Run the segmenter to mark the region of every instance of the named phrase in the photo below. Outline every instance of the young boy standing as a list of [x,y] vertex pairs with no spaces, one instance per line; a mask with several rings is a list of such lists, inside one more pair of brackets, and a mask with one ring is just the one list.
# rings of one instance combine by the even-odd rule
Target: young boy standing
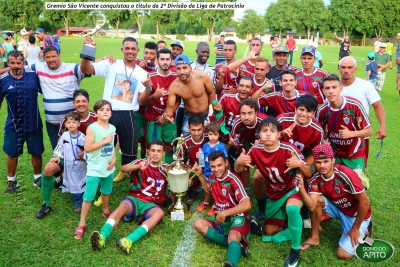
[[75,229],[74,238],[81,240],[86,230],[86,218],[92,202],[95,198],[96,192],[99,184],[101,184],[101,189],[103,205],[103,209],[102,213],[103,217],[109,217],[111,213],[109,206],[109,196],[112,191],[112,186],[114,174],[116,158],[114,146],[114,139],[116,129],[113,125],[108,123],[112,113],[111,103],[103,99],[96,102],[94,106],[94,111],[98,118],[97,122],[92,123],[87,129],[85,147],[87,153],[88,163],[85,192],[83,198],[83,202],[80,220],[78,227]]
[[375,60],[375,53],[371,52],[369,52],[367,56],[368,57],[368,61],[366,64],[366,76],[365,80],[369,81],[375,88],[377,78],[377,74],[378,66],[376,61]]
[[[205,164],[204,171],[204,175],[208,181],[211,174],[211,170],[208,156],[214,151],[222,151],[227,159],[228,155],[225,147],[219,140],[219,136],[220,136],[219,132],[220,128],[218,123],[214,121],[209,123],[206,128],[207,134],[210,141],[204,144],[202,149],[204,154]],[[202,204],[196,208],[199,212],[209,208],[210,194],[207,192],[205,192],[204,200]],[[208,213],[209,217],[210,216],[214,215],[214,207],[212,207]]]
[[[302,219],[300,214],[300,210],[303,204],[300,195],[296,189],[293,181],[298,171],[307,178],[311,176],[310,167],[305,163],[303,155],[299,151],[294,145],[283,141],[279,141],[281,128],[279,123],[274,117],[269,117],[261,122],[260,129],[260,133],[261,144],[256,145],[251,148],[246,156],[244,149],[235,163],[235,171],[239,173],[243,171],[245,166],[248,167],[257,166],[261,174],[267,181],[267,190],[268,198],[266,201],[265,218],[265,231],[268,236],[263,237],[264,242],[272,241],[279,242],[288,240],[292,240],[292,247],[288,258],[285,263],[284,267],[293,266],[298,266],[300,258],[300,243],[302,231]],[[288,218],[288,228],[282,231],[286,215]]]
[[[162,159],[165,153],[165,145],[163,141],[155,140],[150,143],[149,155],[147,159],[139,159],[125,165],[121,166],[121,171],[126,172],[130,172],[132,183],[127,197],[122,201],[114,212],[110,215],[100,231],[93,231],[90,237],[93,250],[97,251],[105,247],[105,242],[121,220],[128,222],[138,219],[140,226],[127,236],[118,240],[117,245],[125,254],[129,253],[133,244],[140,239],[156,226],[160,222],[164,215],[163,211],[160,207],[166,199],[165,190],[167,186],[166,173],[167,164],[163,163]],[[149,177],[144,180],[143,177]]]

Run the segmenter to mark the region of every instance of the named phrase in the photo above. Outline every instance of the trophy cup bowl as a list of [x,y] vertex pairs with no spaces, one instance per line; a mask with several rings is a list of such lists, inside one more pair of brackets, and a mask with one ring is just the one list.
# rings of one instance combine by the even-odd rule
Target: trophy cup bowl
[[188,189],[189,185],[189,176],[191,169],[188,165],[181,164],[178,160],[175,164],[170,165],[167,169],[167,178],[169,185],[170,189],[176,196],[176,201],[170,206],[169,210],[171,213],[171,220],[184,220],[185,213],[188,209],[186,205],[183,203],[182,198],[186,193]]

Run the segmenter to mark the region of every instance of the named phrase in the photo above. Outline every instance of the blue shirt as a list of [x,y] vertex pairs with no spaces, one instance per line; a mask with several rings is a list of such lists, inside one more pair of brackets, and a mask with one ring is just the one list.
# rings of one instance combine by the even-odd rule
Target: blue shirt
[[315,60],[314,66],[319,68],[320,66],[320,62],[318,61],[322,60],[322,55],[317,49],[315,55],[316,59],[316,62]]
[[[399,50],[396,55],[396,59],[399,58],[400,58],[400,50]],[[400,65],[399,63],[397,72],[400,73]],[[399,45],[400,47],[400,42]]]
[[20,133],[37,131],[37,130],[42,128],[42,123],[39,112],[38,101],[38,93],[41,92],[39,81],[35,72],[24,70],[22,77],[18,79],[11,75],[9,71],[0,76],[0,103],[2,103],[4,98],[7,100],[8,114],[4,130]]
[[372,80],[377,79],[377,71],[378,67],[377,62],[373,61],[370,61],[366,63],[366,72],[371,71],[369,78],[369,80]]
[[223,152],[226,158],[228,158],[228,155],[225,146],[221,143],[219,142],[213,147],[210,146],[210,142],[208,142],[204,144],[202,149],[204,154],[205,161],[204,174],[207,179],[211,175],[211,171],[210,166],[208,159],[209,154],[214,151],[219,151]]
[[60,44],[55,44],[60,42],[60,38],[57,36],[53,38],[52,39],[54,44],[54,48],[55,46],[59,52],[60,50]]

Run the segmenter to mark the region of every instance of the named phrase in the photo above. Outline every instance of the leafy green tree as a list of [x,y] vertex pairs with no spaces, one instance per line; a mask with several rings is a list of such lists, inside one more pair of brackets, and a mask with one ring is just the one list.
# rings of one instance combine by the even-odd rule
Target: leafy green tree
[[160,30],[162,26],[166,28],[170,27],[170,24],[175,23],[178,19],[180,15],[180,11],[179,10],[161,9],[159,10],[151,10],[151,13],[149,17],[154,21],[156,25],[156,29],[157,39],[160,39]]
[[331,28],[335,31],[343,31],[343,36],[347,34],[352,30],[353,30],[355,25],[354,21],[356,20],[356,15],[359,11],[357,5],[355,1],[341,0],[331,0],[331,4],[328,8],[330,12],[330,22]]
[[2,14],[11,21],[13,30],[18,31],[24,27],[37,27],[39,23],[39,16],[43,11],[44,5],[43,1],[39,0],[2,0],[0,3],[0,9]]
[[329,16],[328,17],[329,12],[325,6],[323,0],[300,0],[298,3],[298,9],[296,19],[296,29],[305,29],[307,32],[308,40],[310,40],[311,30],[320,30],[322,26],[328,22]]
[[131,12],[128,10],[115,10],[112,9],[108,10],[101,11],[106,17],[110,24],[114,27],[115,27],[116,33],[116,37],[118,37],[118,33],[120,24],[127,21],[131,19]]
[[354,0],[354,1],[358,8],[358,11],[356,15],[356,19],[354,22],[354,29],[358,32],[362,34],[363,36],[361,44],[363,46],[365,46],[365,41],[367,33],[369,35],[373,33],[374,33],[374,29],[377,23],[377,20],[380,15],[375,16],[371,16],[371,14],[378,14],[378,6],[375,4],[379,1],[375,0],[366,1],[360,0]]
[[295,22],[297,19],[298,0],[280,0],[276,2],[278,3],[273,3],[267,8],[265,16],[266,27],[270,29],[271,32],[279,32],[279,40],[281,40],[282,31],[294,29],[296,25]]
[[[45,10],[44,13],[45,17],[55,26],[58,28],[64,26],[66,29],[66,34],[68,37],[69,33],[69,27],[75,23],[77,23],[80,21],[89,14],[89,10]],[[62,0],[51,0],[54,2],[65,2]],[[68,2],[82,2],[79,0],[71,0]]]
[[244,39],[245,39],[250,32],[253,36],[257,33],[263,34],[263,33],[265,29],[265,22],[262,18],[262,17],[258,16],[255,10],[251,9],[247,9],[244,14],[243,18],[236,28],[235,29],[236,32],[239,38]]

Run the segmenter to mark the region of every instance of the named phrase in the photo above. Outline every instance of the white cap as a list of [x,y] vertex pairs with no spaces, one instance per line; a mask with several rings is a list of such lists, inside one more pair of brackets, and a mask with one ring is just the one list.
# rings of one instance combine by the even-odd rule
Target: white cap
[[20,34],[23,36],[27,35],[28,33],[25,29],[24,27],[21,31],[20,29]]
[[318,43],[316,42],[312,42],[308,45],[313,47],[316,48],[318,47]]

